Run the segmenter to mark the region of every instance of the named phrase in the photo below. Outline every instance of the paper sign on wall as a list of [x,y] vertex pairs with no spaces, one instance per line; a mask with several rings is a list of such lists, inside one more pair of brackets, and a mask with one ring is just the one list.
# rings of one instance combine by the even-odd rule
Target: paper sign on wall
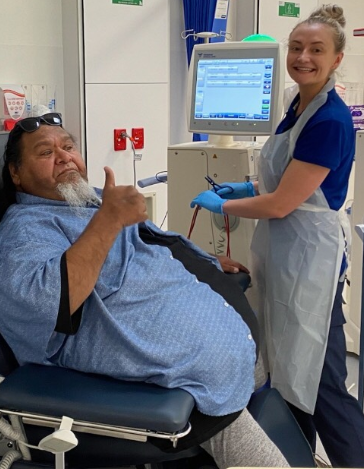
[[143,4],[143,0],[112,0],[112,3],[115,4],[122,4],[131,5],[142,6]]
[[296,17],[298,18],[300,15],[300,7],[299,3],[279,1],[279,16]]
[[215,18],[223,19],[227,18],[228,9],[229,5],[229,0],[218,0],[216,5],[215,12]]
[[355,131],[360,130],[364,130],[364,105],[353,105],[348,107],[351,113],[353,121],[353,123]]

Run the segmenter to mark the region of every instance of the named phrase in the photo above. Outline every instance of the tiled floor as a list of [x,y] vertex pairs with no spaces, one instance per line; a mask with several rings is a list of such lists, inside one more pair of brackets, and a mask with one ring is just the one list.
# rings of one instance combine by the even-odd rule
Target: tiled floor
[[[347,361],[348,377],[346,383],[348,389],[353,396],[357,398],[358,396],[358,381],[359,363],[359,359],[357,355],[351,353],[347,355]],[[319,456],[321,456],[325,461],[329,462],[328,458],[322,445],[318,438],[316,452]]]

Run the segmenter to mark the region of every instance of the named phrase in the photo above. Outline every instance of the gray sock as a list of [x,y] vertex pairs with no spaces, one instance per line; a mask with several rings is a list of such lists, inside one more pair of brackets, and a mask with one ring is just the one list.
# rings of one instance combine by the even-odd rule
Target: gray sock
[[219,469],[226,469],[230,467],[290,467],[283,455],[245,408],[238,418],[223,430],[207,441],[201,444],[201,447],[209,453],[214,459]]

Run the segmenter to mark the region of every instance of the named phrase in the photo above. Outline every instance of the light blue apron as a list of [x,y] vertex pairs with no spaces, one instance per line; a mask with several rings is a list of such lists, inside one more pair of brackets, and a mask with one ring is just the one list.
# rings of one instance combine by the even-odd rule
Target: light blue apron
[[[262,351],[264,362],[270,374],[272,387],[276,387],[285,399],[299,408],[312,414],[314,411],[326,348],[332,308],[343,254],[344,242],[338,212],[331,210],[321,189],[319,187],[308,200],[283,219],[259,220],[252,242],[252,250],[255,255],[255,267],[259,298],[258,310],[262,333]],[[294,127],[284,133],[270,137],[262,149],[259,164],[259,193],[272,192],[276,189],[287,166],[291,160],[297,139],[308,120],[327,101],[327,94],[334,86],[334,80],[330,79],[323,89],[310,103],[300,117]]]

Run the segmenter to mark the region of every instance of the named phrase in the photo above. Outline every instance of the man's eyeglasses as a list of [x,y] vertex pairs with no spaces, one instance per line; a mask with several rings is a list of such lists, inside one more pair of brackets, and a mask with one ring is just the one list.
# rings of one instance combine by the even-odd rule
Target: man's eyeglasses
[[48,125],[55,126],[62,126],[62,117],[60,113],[48,113],[41,116],[33,117],[28,117],[20,120],[16,123],[16,127],[20,127],[24,131],[28,133],[35,132],[40,126],[42,122]]

